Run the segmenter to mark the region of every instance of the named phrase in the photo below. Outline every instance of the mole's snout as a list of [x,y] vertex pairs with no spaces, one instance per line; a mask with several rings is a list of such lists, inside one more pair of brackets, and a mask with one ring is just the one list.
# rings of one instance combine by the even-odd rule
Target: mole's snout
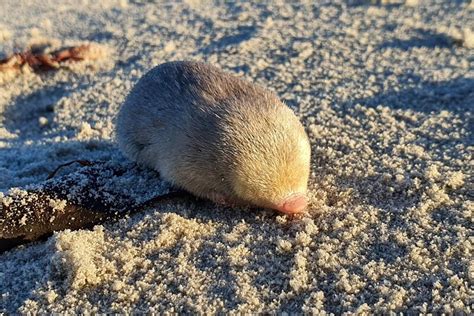
[[304,211],[307,205],[307,199],[305,195],[301,193],[297,193],[290,196],[283,201],[277,208],[279,211],[287,214],[291,214],[300,213]]

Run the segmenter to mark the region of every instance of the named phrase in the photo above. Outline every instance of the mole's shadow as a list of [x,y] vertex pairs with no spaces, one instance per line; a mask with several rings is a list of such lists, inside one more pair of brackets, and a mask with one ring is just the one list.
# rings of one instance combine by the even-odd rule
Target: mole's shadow
[[[416,87],[411,83],[407,82],[407,86],[412,86],[400,91],[390,90],[380,93],[368,98],[361,98],[347,101],[341,104],[343,109],[348,109],[358,104],[371,107],[386,106],[395,109],[410,110],[427,113],[444,110],[462,115],[466,112],[474,110],[474,78],[464,77],[459,77],[455,79],[443,81],[423,81],[416,83]],[[408,80],[410,76],[400,78],[401,81]]]

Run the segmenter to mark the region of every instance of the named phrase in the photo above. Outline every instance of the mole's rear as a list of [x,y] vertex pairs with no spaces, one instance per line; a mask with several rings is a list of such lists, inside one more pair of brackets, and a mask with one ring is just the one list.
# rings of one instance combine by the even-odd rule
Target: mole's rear
[[121,149],[130,159],[159,171],[163,178],[199,196],[221,202],[250,204],[277,209],[284,212],[298,212],[304,208],[306,187],[309,173],[310,148],[307,137],[301,124],[291,110],[279,101],[273,93],[206,64],[194,62],[172,62],[163,64],[151,70],[133,88],[122,107],[117,120],[117,138]]

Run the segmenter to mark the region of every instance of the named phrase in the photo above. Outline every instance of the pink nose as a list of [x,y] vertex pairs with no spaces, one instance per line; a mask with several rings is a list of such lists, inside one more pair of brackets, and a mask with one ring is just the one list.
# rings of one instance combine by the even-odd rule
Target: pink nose
[[303,212],[307,205],[307,199],[305,195],[300,193],[296,194],[294,194],[285,199],[277,208],[278,211],[288,214],[292,214],[299,213]]

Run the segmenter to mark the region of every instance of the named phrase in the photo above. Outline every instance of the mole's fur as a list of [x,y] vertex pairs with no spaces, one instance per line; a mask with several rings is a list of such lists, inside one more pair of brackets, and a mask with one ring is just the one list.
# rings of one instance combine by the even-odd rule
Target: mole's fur
[[220,203],[247,204],[276,209],[285,213],[300,213],[306,206],[306,194],[310,162],[310,145],[302,124],[290,109],[282,103],[274,93],[204,63],[183,61],[165,63],[154,68],[142,77],[129,94],[118,114],[116,132],[119,145],[127,157],[141,164],[157,170],[164,179],[194,194]]

